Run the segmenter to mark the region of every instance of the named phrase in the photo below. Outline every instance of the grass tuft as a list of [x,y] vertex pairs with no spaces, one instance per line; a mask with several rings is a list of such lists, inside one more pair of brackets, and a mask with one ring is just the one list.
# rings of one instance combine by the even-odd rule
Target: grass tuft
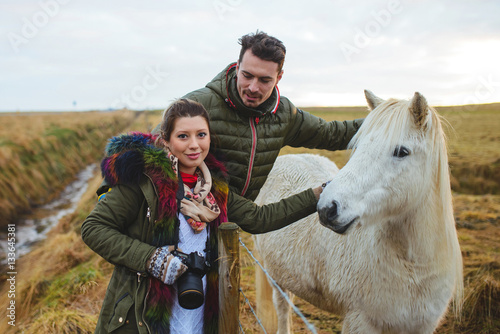
[[97,316],[93,314],[88,314],[80,312],[77,310],[62,308],[45,308],[40,310],[38,315],[33,323],[27,326],[22,326],[22,332],[26,334],[54,333],[63,334],[89,334],[94,332]]

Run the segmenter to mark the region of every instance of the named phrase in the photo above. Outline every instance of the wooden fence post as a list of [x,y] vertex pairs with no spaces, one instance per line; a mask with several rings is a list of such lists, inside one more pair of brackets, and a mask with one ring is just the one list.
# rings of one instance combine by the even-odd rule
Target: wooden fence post
[[219,227],[218,239],[219,251],[219,334],[225,334],[238,333],[239,323],[239,298],[240,276],[239,242],[238,235],[239,226],[233,223],[222,223]]

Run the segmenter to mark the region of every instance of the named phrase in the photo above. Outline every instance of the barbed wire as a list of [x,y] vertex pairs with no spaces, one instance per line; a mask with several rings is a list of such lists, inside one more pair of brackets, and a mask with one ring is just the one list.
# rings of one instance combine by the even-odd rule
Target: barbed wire
[[[283,297],[301,319],[309,330],[310,331],[315,334],[317,334],[315,327],[311,324],[308,321],[302,313],[293,303],[290,299],[284,292],[274,279],[271,277],[267,271],[248,248],[244,243],[240,237],[239,240],[240,243],[247,251],[252,258],[259,266],[265,274],[270,282],[276,287]],[[258,321],[260,321],[255,314]]]
[[[256,313],[250,303],[250,302],[246,296],[241,288],[239,288],[239,292],[242,294],[252,313],[256,319],[260,327],[261,327],[265,334],[267,334],[267,332],[264,327],[261,321],[258,317]],[[241,324],[240,322],[240,326],[241,328]]]

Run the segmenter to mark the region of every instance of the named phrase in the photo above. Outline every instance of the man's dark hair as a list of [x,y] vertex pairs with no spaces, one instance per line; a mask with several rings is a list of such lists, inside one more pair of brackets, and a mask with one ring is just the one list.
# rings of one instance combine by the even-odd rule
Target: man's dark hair
[[254,55],[261,59],[274,62],[278,64],[278,73],[282,71],[286,53],[286,49],[283,43],[275,37],[270,36],[264,32],[257,31],[256,33],[252,33],[242,36],[239,40],[239,44],[242,45],[239,57],[239,62],[241,63],[243,56],[248,49],[250,49]]

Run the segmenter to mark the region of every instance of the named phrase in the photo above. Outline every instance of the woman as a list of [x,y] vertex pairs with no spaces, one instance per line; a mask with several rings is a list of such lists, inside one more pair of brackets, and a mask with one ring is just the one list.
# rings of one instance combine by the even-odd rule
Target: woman
[[[193,101],[182,99],[173,103],[164,113],[160,138],[149,134],[133,133],[112,138],[106,149],[106,156],[101,165],[102,172],[108,184],[112,187],[98,203],[82,225],[82,238],[89,247],[116,266],[106,293],[95,333],[218,333],[218,300],[217,229],[220,223],[230,220],[238,223],[242,229],[251,233],[263,233],[283,227],[314,212],[322,187],[307,190],[282,201],[260,207],[248,200],[229,191],[224,166],[209,153],[211,141],[208,114],[202,105]],[[186,257],[181,254],[195,254],[208,262],[209,268],[203,268],[201,305],[179,305],[177,281],[185,281],[183,273],[194,271],[186,265]],[[298,200],[309,204],[306,210],[295,211],[289,200]]]

